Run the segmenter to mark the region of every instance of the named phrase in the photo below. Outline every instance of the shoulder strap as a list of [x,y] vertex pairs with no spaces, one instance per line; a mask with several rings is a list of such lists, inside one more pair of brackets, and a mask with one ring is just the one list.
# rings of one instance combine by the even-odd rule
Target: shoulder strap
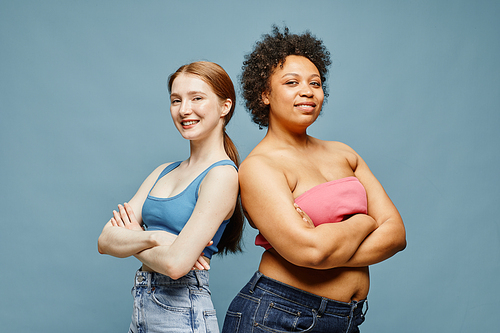
[[214,163],[202,172],[193,182],[194,183],[196,182],[195,198],[198,199],[198,194],[201,183],[208,172],[215,167],[223,165],[229,165],[233,166],[236,170],[238,170],[237,166],[235,164],[232,160],[221,160],[219,161]]
[[182,161],[176,161],[178,162],[174,162],[165,167],[158,177],[157,179],[149,191],[148,196],[154,187],[158,181],[160,179],[167,174],[173,170],[180,165]]

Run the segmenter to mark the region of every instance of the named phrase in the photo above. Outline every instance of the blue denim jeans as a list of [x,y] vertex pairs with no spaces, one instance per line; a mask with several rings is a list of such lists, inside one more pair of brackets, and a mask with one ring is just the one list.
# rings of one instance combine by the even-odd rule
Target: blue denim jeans
[[364,320],[363,304],[367,304],[366,300],[347,303],[336,301],[309,293],[269,278],[257,272],[233,300],[228,309],[223,326],[222,333],[273,332],[335,332],[350,333],[359,332],[358,327]]
[[212,304],[211,295],[208,285],[209,271],[192,271],[178,280],[174,280],[162,274],[140,271],[136,273],[134,286],[132,292],[134,299],[133,313],[129,333],[184,332],[194,333],[209,332],[219,332],[215,309]]

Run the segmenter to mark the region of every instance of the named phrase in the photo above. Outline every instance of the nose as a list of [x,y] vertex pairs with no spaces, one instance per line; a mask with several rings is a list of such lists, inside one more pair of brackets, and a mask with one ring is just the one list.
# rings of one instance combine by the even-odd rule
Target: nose
[[302,84],[299,92],[300,96],[305,97],[311,97],[313,96],[313,92],[310,85],[308,84]]
[[183,101],[180,106],[179,110],[179,114],[183,117],[184,117],[191,114],[192,112],[189,102],[185,102]]

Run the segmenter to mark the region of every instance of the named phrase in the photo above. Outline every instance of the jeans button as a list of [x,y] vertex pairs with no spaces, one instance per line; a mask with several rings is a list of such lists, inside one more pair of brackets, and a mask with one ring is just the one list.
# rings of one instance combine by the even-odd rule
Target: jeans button
[[143,276],[139,276],[137,279],[137,280],[139,283],[144,281],[144,277]]

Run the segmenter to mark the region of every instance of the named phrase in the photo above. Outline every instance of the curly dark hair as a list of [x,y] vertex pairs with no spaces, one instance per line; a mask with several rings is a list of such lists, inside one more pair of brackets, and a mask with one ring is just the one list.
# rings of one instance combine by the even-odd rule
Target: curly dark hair
[[287,56],[292,55],[297,55],[306,57],[315,65],[319,72],[325,97],[325,102],[328,95],[326,81],[326,77],[328,73],[328,67],[331,63],[329,52],[323,44],[322,40],[318,39],[308,31],[302,34],[291,34],[285,25],[282,33],[277,25],[273,25],[271,34],[264,34],[261,40],[256,42],[253,52],[246,55],[243,64],[240,79],[242,90],[242,95],[244,99],[247,110],[251,113],[252,121],[260,126],[259,128],[267,127],[269,122],[269,105],[265,105],[262,99],[262,93],[270,89],[270,77],[278,65],[282,67]]

